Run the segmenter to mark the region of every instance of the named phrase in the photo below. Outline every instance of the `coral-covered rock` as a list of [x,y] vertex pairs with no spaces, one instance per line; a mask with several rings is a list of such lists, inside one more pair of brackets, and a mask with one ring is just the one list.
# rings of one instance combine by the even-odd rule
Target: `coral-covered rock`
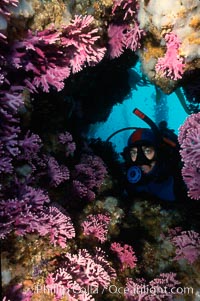
[[[143,47],[139,49],[139,53],[143,70],[150,80],[160,86],[163,91],[170,94],[177,86],[178,82],[172,72],[169,80],[164,74],[157,73],[157,68],[155,68],[156,64],[160,64],[161,58],[167,55],[168,49],[168,45],[165,39],[166,34],[172,33],[175,34],[180,42],[178,49],[177,47],[178,61],[177,57],[171,56],[172,60],[177,60],[177,64],[181,67],[182,74],[187,70],[192,70],[200,67],[199,53],[199,16],[200,8],[198,0],[182,1],[169,1],[160,3],[160,1],[149,1],[141,0],[138,17],[140,28],[144,30],[146,34],[143,40]],[[181,66],[183,59],[186,64]]]

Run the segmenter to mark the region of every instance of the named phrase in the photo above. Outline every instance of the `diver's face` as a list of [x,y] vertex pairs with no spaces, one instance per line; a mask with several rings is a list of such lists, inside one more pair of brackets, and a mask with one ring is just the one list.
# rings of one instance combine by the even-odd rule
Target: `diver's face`
[[137,147],[132,147],[130,151],[131,160],[135,163],[137,160],[139,155],[141,157],[141,153],[138,152],[142,152],[142,156],[148,160],[143,160],[145,161],[150,160],[150,161],[147,165],[147,162],[144,162],[144,165],[142,162],[138,164],[141,168],[144,173],[148,173],[152,170],[155,165],[155,160],[151,161],[155,156],[155,148],[152,146],[141,146],[140,149]]

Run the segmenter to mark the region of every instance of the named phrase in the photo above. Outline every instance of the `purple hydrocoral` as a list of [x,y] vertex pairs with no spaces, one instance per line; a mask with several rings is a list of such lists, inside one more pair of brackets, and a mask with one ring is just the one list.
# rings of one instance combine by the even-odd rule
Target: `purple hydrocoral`
[[[1,67],[0,68],[0,86],[4,83],[5,79],[5,73]],[[0,59],[3,60],[3,59],[0,55]]]
[[185,182],[188,188],[188,195],[193,199],[200,199],[200,184],[199,186],[200,180],[200,140],[200,113],[196,113],[198,114],[193,114],[187,117],[187,118],[183,125],[179,129],[179,133],[178,138],[181,148],[180,152],[184,165],[182,169],[182,175]]
[[12,231],[15,231],[17,235],[23,235],[31,232],[36,231],[40,228],[39,226],[42,221],[47,221],[42,216],[40,221],[38,214],[43,211],[43,207],[44,203],[48,203],[50,201],[47,195],[40,189],[36,189],[29,187],[24,187],[20,193],[19,196],[13,199],[3,200],[0,203],[0,208],[1,224],[0,222],[1,229],[0,234],[0,238],[3,238]]
[[13,171],[12,159],[9,154],[5,154],[4,150],[3,149],[3,144],[4,143],[0,142],[0,174],[2,173],[7,174],[5,173],[11,174]]
[[109,54],[111,58],[119,57],[124,51],[124,45],[126,40],[125,37],[125,32],[128,26],[126,24],[120,25],[110,24],[108,28],[109,46]]
[[20,130],[19,123],[19,119],[17,115],[19,109],[23,104],[22,93],[23,87],[14,85],[7,90],[1,90],[0,95],[0,121],[1,119],[0,126],[0,173],[11,173],[13,170],[13,159],[20,153],[19,144],[19,136]]
[[63,248],[66,247],[67,240],[73,238],[75,235],[75,231],[70,218],[67,214],[62,213],[57,207],[53,206],[47,207],[46,204],[50,202],[47,194],[43,190],[25,186],[21,189],[17,198],[4,201],[4,200],[0,202],[0,215],[2,220],[0,224],[1,228],[0,234],[0,238],[5,238],[11,231],[15,231],[16,234],[22,236],[28,233],[34,232],[38,233],[42,236],[48,235],[50,238],[50,242],[55,245],[59,245]]
[[105,252],[100,249],[96,249],[95,255],[91,255],[86,249],[79,249],[77,254],[72,254],[68,252],[64,255],[64,261],[61,267],[57,269],[54,273],[49,274],[46,280],[48,290],[49,289],[57,287],[59,288],[55,291],[56,297],[59,301],[65,293],[70,300],[77,300],[84,301],[93,300],[92,291],[97,293],[99,288],[107,288],[111,282],[116,276],[115,270],[111,267],[109,263],[105,257]]
[[131,246],[127,244],[123,245],[123,246],[119,243],[114,242],[114,243],[111,244],[111,250],[116,253],[118,258],[119,258],[121,265],[121,270],[123,270],[130,267],[131,269],[135,268],[137,260],[136,255],[135,257],[135,253],[133,250],[132,246]]
[[17,41],[13,44],[12,53],[12,62],[15,68],[20,69],[24,69],[27,73],[26,77],[25,82],[27,86],[30,90],[35,92],[38,87],[42,87],[43,91],[49,92],[50,85],[55,87],[59,91],[63,89],[64,85],[63,80],[70,76],[70,71],[68,61],[65,60],[63,52],[58,45],[58,41],[61,33],[52,28],[45,30],[34,35],[31,31],[29,31],[27,37],[21,41]]
[[50,179],[50,185],[54,187],[56,187],[62,183],[70,178],[70,175],[68,167],[64,165],[59,165],[59,164],[55,158],[51,156],[46,156],[47,166],[47,173]]
[[21,152],[20,157],[20,159],[30,161],[35,158],[36,158],[38,153],[40,150],[42,146],[42,141],[38,135],[30,132],[28,130],[23,139],[19,140],[19,144]]
[[73,180],[72,182],[73,192],[74,195],[79,197],[81,199],[94,200],[95,198],[95,194],[93,193],[91,194],[87,187],[81,182],[77,180]]
[[166,42],[166,45],[167,49],[164,57],[158,58],[158,60],[155,67],[156,72],[162,77],[166,77],[175,80],[182,78],[182,77],[184,70],[185,65],[184,63],[184,59],[179,55],[178,51],[181,44],[181,43],[178,37],[175,33],[171,32],[171,33],[166,34],[164,38]]
[[200,234],[192,230],[189,231],[182,231],[178,234],[174,235],[174,237],[171,237],[170,241],[173,243],[176,249],[176,255],[174,259],[175,260],[185,259],[186,260],[191,264],[193,264],[198,258],[200,254]]
[[0,129],[1,141],[4,145],[5,151],[9,153],[11,156],[15,156],[20,153],[19,152],[18,139],[18,135],[20,131],[19,124],[19,120],[16,116],[18,110],[23,103],[22,94],[21,95],[23,87],[19,86],[12,86],[8,91],[2,90],[0,93],[0,116],[1,122]]
[[93,155],[88,155],[84,154],[83,156],[82,154],[81,160],[79,164],[75,165],[74,171],[72,172],[73,182],[73,191],[75,195],[81,198],[85,198],[89,200],[94,200],[96,191],[97,193],[104,179],[107,174],[107,170],[105,165],[103,161],[100,157]]
[[7,51],[6,43],[7,41],[7,37],[3,34],[0,32],[0,86],[8,80],[6,80],[7,74],[7,69],[6,71],[7,63],[6,55]]
[[95,215],[89,214],[86,219],[81,225],[83,228],[83,234],[87,236],[91,236],[96,238],[102,243],[106,241],[107,240],[108,226],[111,219],[107,214],[97,214]]
[[68,26],[64,26],[58,31],[53,27],[34,34],[29,30],[28,36],[21,41],[16,41],[13,46],[12,55],[12,61],[15,68],[23,68],[27,73],[25,81],[28,88],[32,91],[36,91],[40,86],[45,92],[49,92],[50,85],[54,87],[59,91],[63,89],[64,85],[64,80],[69,77],[70,73],[74,73],[80,71],[87,65],[91,66],[96,64],[103,58],[106,49],[101,47],[96,46],[96,41],[100,38],[97,33],[98,29],[92,27],[93,17],[88,15],[89,16],[75,16],[74,18]]
[[76,149],[76,145],[71,134],[70,133],[66,131],[67,132],[61,133],[60,133],[58,138],[59,142],[65,146],[65,153],[67,157],[74,154],[74,153]]
[[148,283],[143,278],[134,280],[131,278],[127,278],[125,290],[125,299],[129,301],[137,301],[141,300],[146,301],[154,301],[165,300],[172,301],[173,299],[173,292],[169,289],[173,288],[173,291],[179,283],[180,285],[180,281],[176,280],[176,274],[171,272],[169,273],[161,273],[159,276]]

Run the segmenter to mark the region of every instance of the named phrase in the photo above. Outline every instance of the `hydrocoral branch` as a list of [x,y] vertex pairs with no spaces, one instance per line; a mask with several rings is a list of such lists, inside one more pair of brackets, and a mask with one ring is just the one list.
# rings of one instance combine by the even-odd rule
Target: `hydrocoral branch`
[[73,186],[73,193],[77,196],[84,199],[85,198],[89,200],[94,200],[95,198],[95,192],[98,192],[107,174],[107,170],[105,165],[103,161],[100,157],[92,155],[88,155],[84,154],[83,156],[82,154],[81,160],[79,164],[75,165],[73,172],[72,170]]
[[191,264],[193,264],[198,258],[200,254],[200,234],[192,230],[189,231],[183,231],[171,238],[171,241],[174,245],[176,249],[176,251],[175,249],[176,255],[174,259],[175,260],[185,259],[187,261]]
[[93,17],[88,15],[89,16],[75,16],[69,26],[64,26],[58,31],[53,27],[34,34],[30,31],[25,39],[21,41],[16,41],[13,46],[11,58],[15,68],[25,70],[27,73],[25,81],[26,85],[31,91],[36,92],[38,88],[42,88],[44,92],[49,92],[50,86],[54,87],[59,91],[63,89],[64,85],[64,80],[68,78],[71,72],[75,73],[81,70],[86,66],[92,66],[101,61],[105,54],[106,48],[97,46],[95,42],[99,39],[98,30],[97,28],[93,28]]
[[6,65],[7,67],[6,52],[6,45],[7,39],[5,35],[0,32],[0,86],[3,85],[3,84],[6,80],[7,74]]
[[200,189],[199,185],[200,181],[200,169],[198,168],[194,165],[186,163],[183,167],[182,169],[182,173],[183,179],[187,186],[188,190],[188,196],[192,199],[199,200],[200,198]]
[[43,190],[39,189],[35,189],[31,187],[25,186],[20,189],[18,196],[14,199],[4,200],[0,202],[0,210],[1,224],[0,222],[1,229],[0,234],[0,238],[5,238],[10,232],[14,231],[16,235],[23,236],[28,233],[32,233],[33,232],[38,233],[42,236],[48,235],[52,244],[62,246],[60,247],[65,248],[68,240],[75,237],[75,231],[71,219],[68,215],[61,212],[57,207],[53,206],[47,207],[46,204],[50,202],[47,194]]
[[120,56],[124,51],[124,49],[130,49],[135,52],[141,46],[140,41],[145,32],[139,28],[139,26],[136,14],[138,10],[139,6],[138,2],[133,0],[118,0],[114,2],[112,12],[113,17],[115,18],[115,15],[118,15],[118,8],[120,8],[120,14],[122,11],[122,16],[120,15],[117,17],[120,18],[121,16],[121,23],[117,22],[116,25],[114,20],[108,27],[109,49],[109,55],[112,59]]
[[15,42],[12,49],[12,54],[11,58],[14,68],[25,70],[27,74],[26,73],[25,83],[30,91],[35,92],[37,91],[37,88],[41,87],[44,92],[49,92],[50,86],[53,86],[59,91],[63,89],[64,85],[63,81],[70,75],[70,71],[68,61],[65,60],[63,52],[58,45],[58,41],[60,37],[61,33],[52,28],[41,32],[34,35],[30,30],[27,36],[24,40]]
[[19,141],[19,145],[21,150],[20,159],[30,161],[37,157],[37,155],[40,150],[42,146],[42,141],[38,135],[36,134],[34,134],[29,131],[27,131],[27,132],[24,137],[24,138]]
[[123,14],[123,19],[124,21],[130,19],[130,18],[133,19],[133,17],[136,17],[137,12],[139,8],[139,4],[137,0],[115,0],[113,1],[112,14],[113,16],[119,14],[117,13]]
[[181,283],[176,279],[176,274],[171,272],[169,273],[161,273],[159,276],[148,283],[142,278],[137,278],[134,280],[131,278],[127,278],[125,290],[125,299],[128,301],[137,301],[139,300],[148,301],[172,300],[173,294],[170,290],[170,288],[176,288],[176,286]]
[[65,254],[63,263],[61,265],[55,272],[49,274],[46,280],[47,288],[51,289],[56,285],[59,289],[55,291],[56,298],[60,301],[64,293],[67,294],[67,298],[70,300],[75,300],[84,301],[94,300],[92,294],[92,290],[96,289],[96,293],[99,288],[107,288],[111,282],[116,276],[116,272],[110,265],[106,258],[105,253],[100,249],[96,249],[95,255],[91,255],[86,249],[79,249],[77,254],[72,254],[68,252]]
[[38,214],[43,211],[43,207],[44,203],[48,203],[50,201],[47,195],[40,189],[36,189],[29,187],[23,187],[17,197],[12,199],[4,200],[0,201],[1,230],[0,237],[5,238],[10,231],[15,231],[17,235],[23,236],[24,234],[32,232],[40,228],[41,223],[47,220],[43,217],[39,218]]
[[75,15],[75,16],[71,23],[68,27],[64,27],[62,31],[61,42],[63,48],[66,56],[68,56],[71,69],[73,73],[79,72],[86,66],[93,66],[100,62],[103,58],[105,54],[106,48],[97,46],[96,43],[100,36],[96,33],[98,33],[98,28],[91,27],[94,19],[91,15],[82,16]]
[[59,165],[59,164],[54,157],[50,156],[46,156],[47,166],[47,171],[48,175],[50,178],[50,186],[55,187],[56,187],[70,178],[70,173],[68,168],[64,165]]
[[140,29],[138,24],[135,22],[134,26],[130,26],[126,24],[120,25],[110,24],[108,29],[109,45],[109,54],[112,59],[120,56],[124,51],[124,49],[131,49],[132,51],[136,51],[141,46],[140,42],[141,38],[144,34],[143,30]]
[[159,76],[164,77],[171,78],[169,79],[177,80],[181,78],[183,74],[185,65],[184,60],[179,54],[179,48],[181,44],[181,43],[178,37],[175,33],[171,32],[171,33],[165,35],[164,40],[165,38],[167,50],[164,57],[158,58],[158,60],[155,67],[155,71],[157,72]]
[[60,144],[64,145],[65,149],[65,151],[66,157],[67,157],[74,154],[74,153],[76,149],[76,144],[73,140],[73,139],[72,135],[68,132],[67,131],[63,133],[60,133],[58,139]]
[[200,188],[199,184],[200,180],[200,138],[200,113],[196,113],[198,114],[193,114],[188,117],[184,123],[179,129],[179,133],[178,138],[181,148],[180,152],[184,165],[182,169],[182,175],[185,182],[188,188],[188,195],[193,199],[199,200],[200,196]]
[[182,144],[186,138],[190,136],[191,130],[195,130],[199,129],[200,125],[200,111],[199,113],[193,114],[192,114],[186,118],[185,122],[180,126],[179,131],[178,138],[180,146]]
[[106,241],[107,240],[108,226],[111,219],[108,215],[104,214],[97,214],[95,215],[89,214],[86,219],[81,225],[83,228],[83,234],[87,236],[91,236],[96,238],[102,243]]
[[109,46],[109,54],[111,58],[115,58],[120,56],[124,51],[125,41],[125,31],[126,31],[128,27],[126,24],[120,25],[110,24],[108,28]]
[[[58,245],[64,248],[67,246],[67,241],[75,237],[75,230],[72,223],[71,219],[68,215],[61,212],[58,208],[54,206],[50,206],[46,214],[47,216],[47,225],[45,225],[45,234],[47,233],[50,237],[50,242],[54,244],[54,246]],[[42,234],[41,232],[40,230],[40,234]]]
[[119,258],[121,265],[121,270],[123,270],[127,268],[131,268],[131,269],[135,268],[137,260],[136,255],[135,257],[135,253],[133,250],[132,246],[131,246],[127,244],[126,243],[123,247],[120,243],[117,243],[115,242],[111,244],[111,250],[116,253],[118,258]]

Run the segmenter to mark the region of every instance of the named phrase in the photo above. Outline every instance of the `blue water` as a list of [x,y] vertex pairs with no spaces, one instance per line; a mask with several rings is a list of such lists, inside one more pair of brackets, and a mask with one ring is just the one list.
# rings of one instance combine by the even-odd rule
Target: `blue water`
[[[139,118],[133,113],[133,109],[137,107],[140,110],[153,120],[157,124],[163,120],[167,121],[169,128],[174,130],[177,135],[180,126],[185,120],[188,115],[187,115],[175,93],[168,95],[162,93],[160,101],[156,105],[156,91],[154,85],[149,85],[147,86],[138,86],[136,91],[134,87],[131,91],[131,94],[129,98],[125,99],[122,104],[118,104],[114,106],[110,115],[106,122],[98,123],[91,125],[89,133],[89,138],[100,138],[104,141],[113,133],[118,130],[122,128],[129,127],[148,127],[148,125]],[[117,152],[121,153],[123,149],[126,145],[128,137],[132,132],[132,130],[126,130],[112,137],[110,141],[112,142]]]

